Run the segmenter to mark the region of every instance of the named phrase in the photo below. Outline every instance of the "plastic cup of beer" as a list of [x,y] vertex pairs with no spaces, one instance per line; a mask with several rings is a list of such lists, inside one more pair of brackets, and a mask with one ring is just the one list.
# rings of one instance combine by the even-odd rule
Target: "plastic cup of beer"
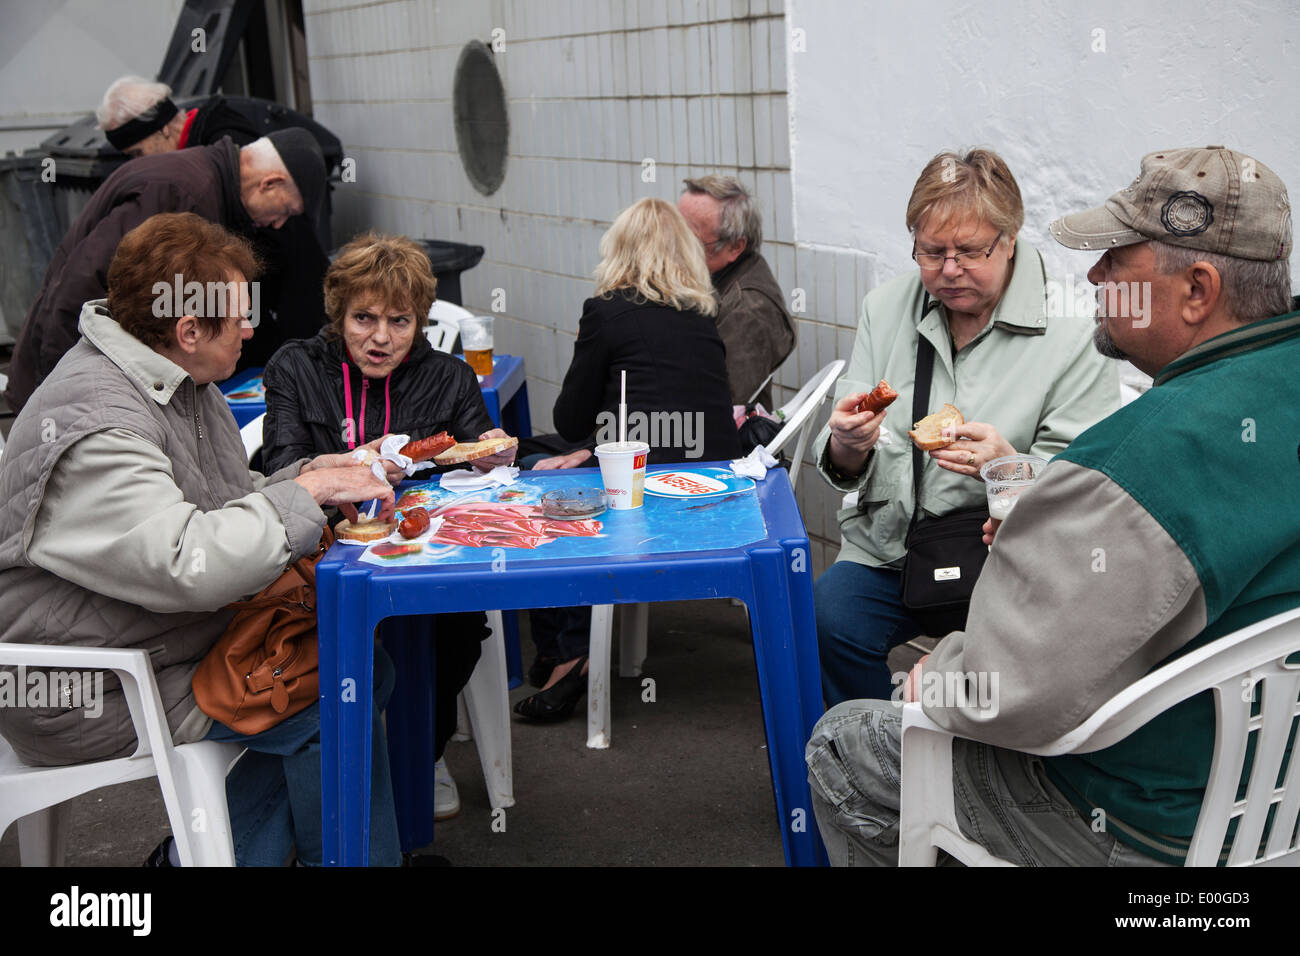
[[629,510],[643,507],[644,485],[649,444],[638,441],[604,443],[596,446],[595,453],[598,460],[609,508],[616,510]]
[[465,358],[477,375],[487,376],[493,373],[493,336],[491,316],[473,316],[460,319],[459,327],[460,336]]
[[1020,494],[1034,483],[1048,462],[1044,458],[1018,454],[993,459],[981,467],[980,474],[985,483],[989,513],[991,517],[1000,521],[1005,519],[1012,511]]

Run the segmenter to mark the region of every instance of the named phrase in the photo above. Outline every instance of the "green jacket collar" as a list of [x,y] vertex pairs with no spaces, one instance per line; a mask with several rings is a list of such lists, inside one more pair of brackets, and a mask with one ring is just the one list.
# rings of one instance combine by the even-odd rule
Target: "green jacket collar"
[[89,342],[109,358],[148,395],[159,405],[167,405],[176,389],[189,377],[187,372],[169,359],[145,345],[121,327],[110,315],[105,299],[87,301],[83,307],[78,328]]
[[1300,311],[1293,311],[1282,315],[1254,322],[1214,337],[1190,349],[1159,372],[1154,380],[1154,385],[1158,386],[1184,373],[1222,359],[1263,348],[1289,338],[1300,336]]
[[[1046,300],[1046,271],[1041,255],[1031,244],[1018,238],[1014,267],[1008,287],[995,307],[989,325],[1012,333],[1038,335],[1045,334],[1047,317]],[[930,312],[935,311],[939,320],[946,320],[945,307],[923,290],[923,299],[917,330],[925,332]]]

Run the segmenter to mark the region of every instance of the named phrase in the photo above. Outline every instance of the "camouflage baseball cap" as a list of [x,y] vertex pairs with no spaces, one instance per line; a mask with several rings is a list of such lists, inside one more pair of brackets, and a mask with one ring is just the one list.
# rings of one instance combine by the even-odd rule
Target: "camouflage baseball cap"
[[1255,159],[1221,146],[1156,151],[1143,157],[1139,175],[1131,185],[1110,197],[1103,206],[1067,216],[1050,223],[1051,234],[1059,243],[1073,249],[1098,251],[1153,239],[1188,248],[1245,259],[1272,260],[1287,258],[1292,250],[1292,228],[1289,199],[1284,184],[1274,172]]

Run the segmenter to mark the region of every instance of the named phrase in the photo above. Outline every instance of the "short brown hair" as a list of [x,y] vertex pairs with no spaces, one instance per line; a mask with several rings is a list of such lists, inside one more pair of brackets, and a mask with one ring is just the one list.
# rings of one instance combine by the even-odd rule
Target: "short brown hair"
[[325,308],[330,320],[329,331],[334,336],[340,336],[348,304],[360,295],[376,295],[390,308],[411,309],[419,326],[423,322],[436,297],[437,280],[432,271],[428,256],[420,246],[409,238],[369,232],[356,237],[344,246],[327,270],[324,283]]
[[[171,345],[176,322],[185,312],[178,314],[173,291],[178,280],[183,287],[195,281],[204,288],[227,287],[235,276],[244,281],[254,280],[260,271],[258,260],[247,240],[191,212],[156,214],[126,234],[119,243],[107,273],[107,296],[109,311],[121,327],[145,345],[156,350]],[[202,331],[210,338],[219,335],[229,314],[210,314],[208,309],[197,309],[195,316]],[[162,296],[155,286],[167,286]],[[234,308],[240,308],[236,298]]]
[[914,234],[922,221],[932,216],[937,217],[936,225],[945,225],[970,214],[993,225],[1009,239],[1018,233],[1023,224],[1024,208],[1018,184],[1004,160],[993,150],[975,147],[962,155],[952,151],[941,152],[928,162],[919,176],[907,205],[905,226]]

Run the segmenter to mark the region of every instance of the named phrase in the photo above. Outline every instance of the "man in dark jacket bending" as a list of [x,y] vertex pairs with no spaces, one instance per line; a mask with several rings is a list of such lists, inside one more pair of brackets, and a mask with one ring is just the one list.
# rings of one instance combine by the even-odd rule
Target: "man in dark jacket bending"
[[14,411],[19,412],[32,393],[78,339],[77,322],[84,302],[105,297],[107,269],[122,237],[155,213],[191,212],[242,235],[251,236],[257,227],[280,229],[293,215],[313,214],[324,197],[326,169],[320,148],[307,130],[287,128],[239,149],[228,138],[211,146],[141,157],[116,170],[100,187],[64,237],[51,262],[42,287],[27,316],[16,343],[6,398]]

